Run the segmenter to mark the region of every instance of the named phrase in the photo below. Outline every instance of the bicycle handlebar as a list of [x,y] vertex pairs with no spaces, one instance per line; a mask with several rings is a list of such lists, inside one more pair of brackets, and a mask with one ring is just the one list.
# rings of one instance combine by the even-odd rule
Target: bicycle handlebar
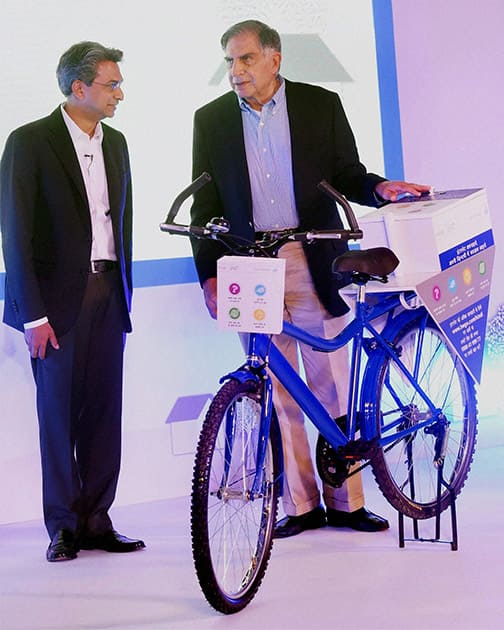
[[208,172],[204,172],[187,187],[175,198],[164,222],[162,225],[172,224],[183,202],[212,179]]
[[329,184],[326,180],[323,180],[316,186],[343,208],[346,218],[351,229],[343,232],[348,233],[347,240],[360,239],[363,237],[363,233],[359,226],[354,213],[349,203],[346,198]]
[[[204,226],[176,224],[174,220],[183,202],[206,184],[212,180],[211,176],[206,172],[204,172],[175,198],[164,222],[160,224],[160,230],[168,233],[192,236],[198,238],[223,239],[227,233],[230,239],[234,236],[230,233],[230,225],[225,219],[215,218]],[[296,241],[309,242],[322,239],[357,240],[363,238],[363,232],[359,227],[354,213],[346,198],[333,188],[325,179],[318,184],[318,188],[331,198],[334,202],[342,207],[350,229],[313,230],[302,232],[294,232],[282,235],[274,241],[276,246],[288,241]],[[239,239],[243,245],[252,245],[244,239]]]

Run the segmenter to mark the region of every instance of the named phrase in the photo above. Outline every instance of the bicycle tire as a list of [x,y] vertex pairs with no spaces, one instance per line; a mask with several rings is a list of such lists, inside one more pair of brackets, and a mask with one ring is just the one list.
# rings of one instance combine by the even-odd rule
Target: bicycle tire
[[255,596],[264,576],[271,553],[279,497],[280,435],[274,409],[264,466],[261,473],[259,494],[254,497],[249,494],[256,470],[256,455],[258,443],[258,427],[261,414],[262,386],[259,382],[230,380],[224,384],[214,398],[209,408],[201,431],[195,459],[191,504],[191,528],[194,565],[200,586],[209,604],[222,613],[231,614],[242,610]]
[[[477,431],[477,404],[474,383],[463,365],[425,309],[402,312],[383,333],[398,351],[401,361],[412,371],[417,360],[416,380],[441,412],[436,421],[380,449],[371,464],[376,481],[386,499],[401,513],[416,520],[430,518],[446,509],[461,491],[469,474],[475,450]],[[373,426],[379,438],[394,435],[399,429],[429,421],[428,407],[404,376],[391,358],[381,349],[369,358],[364,377],[362,409],[364,409],[367,427]],[[442,446],[446,448],[444,458],[440,456]],[[440,470],[443,482],[438,476]]]

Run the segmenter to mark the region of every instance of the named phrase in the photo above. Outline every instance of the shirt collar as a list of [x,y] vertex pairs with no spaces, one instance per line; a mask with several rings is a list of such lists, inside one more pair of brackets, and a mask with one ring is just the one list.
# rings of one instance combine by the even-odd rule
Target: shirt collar
[[[279,74],[278,78],[280,83],[279,87],[272,97],[264,106],[276,107],[285,103],[285,83],[282,77]],[[247,102],[244,98],[237,96],[239,104],[241,110],[249,112],[254,111]]]
[[65,109],[63,103],[60,107],[64,121],[67,127],[73,142],[76,142],[85,138],[89,141],[93,141],[101,145],[103,138],[103,129],[100,121],[97,123],[93,137],[91,138],[78,126],[68,114]]

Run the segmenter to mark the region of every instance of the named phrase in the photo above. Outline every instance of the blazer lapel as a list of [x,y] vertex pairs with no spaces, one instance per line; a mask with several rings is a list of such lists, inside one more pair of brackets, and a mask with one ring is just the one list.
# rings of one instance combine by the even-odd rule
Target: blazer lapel
[[285,79],[286,89],[286,95],[291,141],[292,169],[294,181],[295,196],[297,201],[302,197],[302,187],[304,180],[305,162],[309,157],[309,152],[306,146],[305,137],[306,116],[308,115],[303,101],[298,98],[296,92],[289,81]]
[[102,145],[103,154],[107,180],[109,203],[109,208],[114,226],[118,224],[119,214],[119,210],[122,206],[121,201],[121,191],[120,184],[123,178],[120,170],[120,166],[117,161],[117,151],[114,151],[114,147],[109,134],[105,125],[102,125],[104,135]]
[[89,228],[90,222],[88,201],[85,186],[79,164],[71,138],[59,108],[59,106],[49,117],[49,132],[48,139],[60,161],[63,168],[67,173],[71,182],[75,186],[79,193],[82,203],[77,205],[77,211],[85,226]]
[[217,146],[226,146],[227,155],[229,156],[227,163],[228,171],[227,175],[234,183],[233,188],[241,198],[236,200],[236,208],[240,208],[240,215],[243,216],[243,208],[247,211],[246,217],[248,226],[252,229],[252,201],[243,130],[242,113],[238,104],[237,97],[231,92],[225,117],[227,122],[224,128],[221,129],[222,136]]

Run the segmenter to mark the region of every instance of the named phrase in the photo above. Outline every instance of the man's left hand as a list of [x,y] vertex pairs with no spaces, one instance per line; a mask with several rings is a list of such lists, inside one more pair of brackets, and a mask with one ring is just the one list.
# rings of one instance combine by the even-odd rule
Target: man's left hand
[[406,199],[411,196],[415,197],[419,197],[423,194],[428,194],[431,190],[431,186],[423,185],[401,181],[383,181],[376,185],[375,190],[376,194],[383,199],[389,201],[396,201],[402,198]]

